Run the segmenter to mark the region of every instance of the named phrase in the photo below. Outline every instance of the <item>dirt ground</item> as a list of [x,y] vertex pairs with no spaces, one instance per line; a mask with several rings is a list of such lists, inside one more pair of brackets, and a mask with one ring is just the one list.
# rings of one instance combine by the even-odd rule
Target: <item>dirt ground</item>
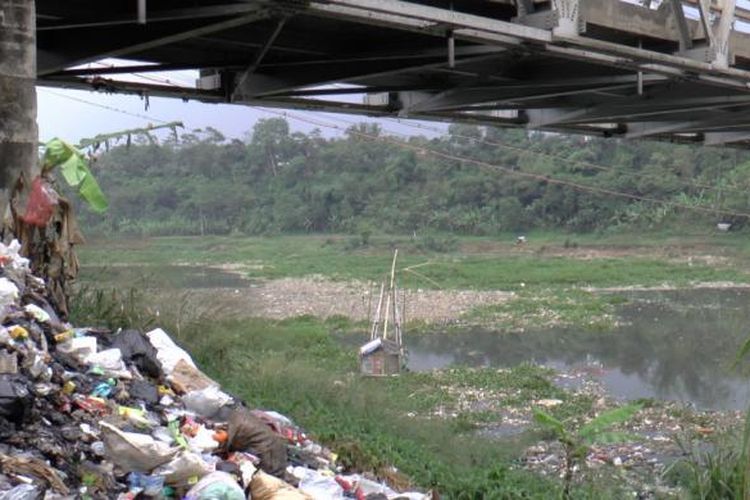
[[[209,289],[194,292],[201,301],[219,301],[225,310],[242,311],[244,315],[260,316],[277,319],[281,319],[304,315],[313,315],[319,317],[345,316],[357,320],[368,320],[377,304],[379,291],[364,282],[340,282],[319,278],[286,278],[252,285],[246,288],[232,290],[226,289]],[[441,290],[407,290],[399,292],[405,294],[406,320],[442,324],[453,322],[466,312],[479,306],[503,303],[513,298],[515,293],[502,291]]]

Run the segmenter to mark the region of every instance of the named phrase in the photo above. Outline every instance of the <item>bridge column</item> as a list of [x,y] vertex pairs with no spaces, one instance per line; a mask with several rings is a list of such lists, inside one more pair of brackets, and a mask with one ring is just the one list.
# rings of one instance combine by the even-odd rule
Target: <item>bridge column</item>
[[553,6],[557,15],[557,25],[553,30],[553,34],[564,36],[576,36],[580,34],[582,30],[580,23],[580,17],[579,0],[553,0]]
[[36,169],[38,150],[38,134],[36,120],[36,95],[35,86],[36,64],[35,27],[35,0],[0,0],[0,228],[4,233],[7,226],[6,213],[11,193],[19,178],[24,173],[30,174]]
[[722,0],[722,13],[714,33],[715,53],[714,65],[727,69],[732,63],[732,58],[730,53],[729,42],[733,26],[736,4],[736,0]]
[[719,68],[728,68],[733,62],[729,44],[735,16],[736,0],[719,0],[719,6],[721,9],[721,14],[716,24],[711,23],[710,0],[700,0],[698,4],[700,14],[701,22],[710,51],[706,57],[707,61],[712,63]]

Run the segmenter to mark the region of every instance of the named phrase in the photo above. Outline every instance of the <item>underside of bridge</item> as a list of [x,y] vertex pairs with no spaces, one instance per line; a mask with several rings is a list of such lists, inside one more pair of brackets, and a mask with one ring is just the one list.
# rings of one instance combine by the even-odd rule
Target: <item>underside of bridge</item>
[[[264,106],[323,110],[367,115],[468,122],[615,137],[642,137],[708,144],[750,145],[750,35],[740,30],[750,15],[731,0],[674,0],[627,2],[619,0],[420,0],[266,0],[37,0],[37,72],[40,85]],[[117,79],[124,73],[196,69],[201,76],[193,87],[128,82]],[[105,58],[131,60],[122,67],[93,66],[85,64]]]

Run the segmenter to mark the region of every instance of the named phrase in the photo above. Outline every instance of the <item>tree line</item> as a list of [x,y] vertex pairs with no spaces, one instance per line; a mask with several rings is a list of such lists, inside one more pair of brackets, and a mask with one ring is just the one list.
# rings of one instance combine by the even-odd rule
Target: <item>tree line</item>
[[409,136],[404,147],[375,124],[352,125],[342,137],[325,138],[318,129],[308,133],[292,132],[284,118],[259,119],[245,140],[228,139],[214,129],[197,130],[157,142],[145,140],[116,146],[101,154],[92,167],[111,204],[106,215],[95,214],[82,205],[78,211],[86,233],[158,235],[243,234],[253,235],[292,232],[344,232],[379,231],[399,233],[434,231],[470,235],[487,235],[536,229],[552,229],[586,232],[632,227],[658,229],[682,223],[711,225],[724,221],[740,229],[746,222],[745,217],[727,212],[750,212],[750,157],[743,150],[571,136],[454,124],[439,137]]

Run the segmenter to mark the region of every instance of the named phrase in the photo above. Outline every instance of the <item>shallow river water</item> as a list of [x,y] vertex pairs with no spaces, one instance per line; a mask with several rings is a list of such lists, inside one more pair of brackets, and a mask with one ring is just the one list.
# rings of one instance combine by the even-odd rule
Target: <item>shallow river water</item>
[[572,328],[506,333],[478,330],[408,336],[409,366],[411,370],[422,371],[454,365],[506,367],[529,361],[569,371],[584,371],[601,382],[611,395],[625,399],[650,398],[688,402],[701,409],[744,409],[750,401],[750,376],[743,376],[733,366],[739,346],[750,334],[750,291],[733,289],[710,290],[700,289],[662,292],[617,292],[628,301],[618,309],[622,325],[610,331],[593,332]]
[[[617,309],[620,326],[608,331],[589,331],[579,328],[557,328],[510,333],[477,329],[438,331],[422,334],[406,335],[410,370],[423,371],[454,365],[496,367],[509,367],[527,361],[549,366],[562,371],[582,373],[599,381],[612,396],[624,399],[652,398],[689,403],[700,409],[746,409],[750,400],[750,357],[746,363],[744,376],[734,365],[739,347],[750,334],[750,289],[709,289],[615,292],[626,301]],[[80,282],[107,282],[121,286],[142,286],[163,289],[242,289],[253,285],[252,281],[234,273],[198,266],[83,267]],[[363,339],[348,337],[342,340],[352,347]]]

